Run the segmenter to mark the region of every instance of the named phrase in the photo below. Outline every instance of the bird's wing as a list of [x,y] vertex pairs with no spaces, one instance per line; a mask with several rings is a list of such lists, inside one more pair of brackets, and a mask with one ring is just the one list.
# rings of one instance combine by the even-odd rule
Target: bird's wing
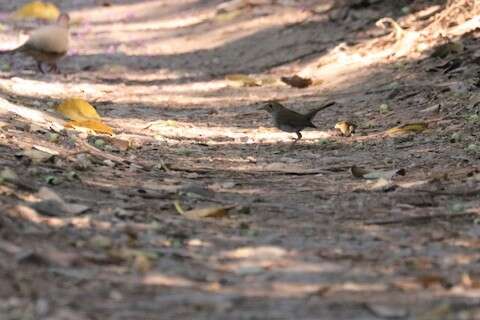
[[69,39],[69,34],[68,29],[60,26],[55,25],[51,25],[36,30],[31,34],[29,39],[25,45],[33,49],[46,52],[59,53],[63,53],[68,51]]
[[279,118],[284,119],[289,119],[283,121],[287,122],[290,126],[295,127],[304,127],[313,126],[309,120],[303,115],[292,110],[286,109],[286,108],[279,111]]

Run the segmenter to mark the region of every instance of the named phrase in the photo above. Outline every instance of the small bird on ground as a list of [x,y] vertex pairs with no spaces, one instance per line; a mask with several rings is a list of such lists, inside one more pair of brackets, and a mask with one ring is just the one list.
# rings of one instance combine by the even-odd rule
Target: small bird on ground
[[286,132],[295,132],[298,138],[293,142],[295,143],[299,141],[302,137],[301,132],[304,129],[309,127],[313,128],[317,128],[311,121],[319,111],[320,111],[335,104],[335,102],[329,102],[322,106],[314,109],[306,114],[301,114],[285,107],[276,101],[270,101],[260,108],[261,109],[266,111],[272,115],[273,121],[274,126],[279,129]]
[[19,52],[31,56],[37,63],[39,69],[42,73],[46,73],[42,66],[45,62],[49,67],[49,71],[58,71],[57,61],[67,53],[69,44],[69,29],[68,27],[70,18],[68,14],[62,12],[59,16],[55,24],[41,27],[32,32],[28,40],[21,46],[12,50],[0,51],[0,54],[13,54]]

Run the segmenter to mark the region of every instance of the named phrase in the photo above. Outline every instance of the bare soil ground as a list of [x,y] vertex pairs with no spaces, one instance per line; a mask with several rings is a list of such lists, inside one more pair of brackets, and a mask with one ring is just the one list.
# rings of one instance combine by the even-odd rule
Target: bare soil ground
[[[0,57],[1,165],[0,206],[0,319],[129,319],[480,319],[480,225],[478,116],[480,56],[478,2],[463,1],[243,1],[245,5],[219,12],[220,1],[179,0],[125,1],[54,1],[73,16],[71,53],[60,62],[61,75],[37,73],[34,62],[20,56]],[[330,100],[340,104],[321,112],[314,121],[320,130],[305,130],[303,139],[291,148],[292,135],[272,128],[267,114],[258,110],[260,102],[275,98],[294,110],[305,111]],[[117,140],[57,128],[64,123],[52,107],[68,97],[81,97],[91,102],[116,133]],[[2,1],[2,49],[16,47],[35,23],[8,20],[7,15],[25,1]],[[82,213],[35,205],[44,186],[68,203],[88,206]],[[175,202],[185,209],[219,206],[234,207],[221,217],[190,219],[176,210]],[[383,171],[404,169],[404,175],[371,180],[351,176],[351,166]],[[425,131],[391,136],[384,132],[398,125],[420,122],[429,125]],[[276,80],[297,74],[315,81],[305,89],[292,88]],[[343,138],[332,128],[343,119],[357,124],[356,134]],[[230,74],[246,74],[264,81],[253,87],[225,79]],[[51,159],[37,159],[28,152],[35,145],[59,152]],[[376,21],[391,16],[402,29],[378,27]],[[448,36],[455,44],[441,50]],[[6,167],[19,176],[14,180]],[[121,141],[131,141],[128,150]]]

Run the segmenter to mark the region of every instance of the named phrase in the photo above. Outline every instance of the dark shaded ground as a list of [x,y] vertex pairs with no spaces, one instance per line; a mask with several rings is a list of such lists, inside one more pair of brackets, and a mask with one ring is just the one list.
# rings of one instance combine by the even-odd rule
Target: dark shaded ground
[[[57,142],[52,142],[50,130],[41,129],[30,113],[24,119],[9,112],[2,112],[0,166],[12,168],[30,187],[48,186],[66,201],[90,206],[84,214],[54,217],[42,215],[26,206],[36,193],[18,184],[4,183],[0,188],[0,319],[430,319],[480,319],[478,195],[478,126],[478,31],[461,33],[464,51],[436,61],[427,54],[437,46],[435,16],[424,18],[419,12],[437,4],[432,2],[407,2],[393,6],[387,0],[368,6],[342,2],[326,13],[311,14],[323,1],[306,1],[290,6],[281,3],[239,9],[236,17],[219,19],[213,12],[219,1],[149,1],[123,7],[117,2],[110,7],[97,8],[93,2],[60,1],[79,23],[73,27],[73,52],[61,64],[64,76],[34,74],[31,60],[3,60],[0,84],[1,96],[11,102],[50,114],[59,100],[80,95],[91,102],[122,139],[132,141],[133,147],[126,151],[104,146],[100,155],[76,154],[86,137],[74,132],[61,132]],[[336,100],[342,105],[322,112],[314,121],[323,132],[305,131],[303,142],[290,149],[291,135],[270,129],[267,115],[257,110],[259,100],[282,99],[289,107],[305,111],[327,100]],[[299,73],[323,82],[302,90],[279,84],[240,88],[223,79],[230,73],[246,73],[272,78]],[[407,174],[393,178],[392,187],[375,189],[372,182],[352,177],[349,168],[354,165],[383,170],[404,168]],[[396,17],[405,30],[422,33],[413,49],[398,57],[408,44],[375,27],[375,21],[386,16]],[[228,217],[189,220],[174,209],[176,199],[186,208],[235,204]],[[14,155],[34,145],[48,147],[61,153],[52,161],[33,163]],[[421,133],[388,138],[383,132],[399,124],[428,121],[428,129]],[[337,136],[332,128],[338,120],[351,120],[358,125],[357,134],[350,138]],[[461,68],[448,72],[428,70],[456,58],[462,60]],[[14,47],[16,29],[6,29],[5,36]],[[122,158],[120,162],[105,161],[109,154]],[[453,37],[456,25],[444,28]],[[11,10],[13,3],[5,3],[0,10]],[[424,110],[440,104],[440,111]]]

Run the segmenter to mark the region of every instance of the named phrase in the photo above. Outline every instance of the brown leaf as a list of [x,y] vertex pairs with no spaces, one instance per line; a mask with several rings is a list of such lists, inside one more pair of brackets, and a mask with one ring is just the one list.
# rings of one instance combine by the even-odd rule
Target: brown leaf
[[365,174],[369,173],[369,171],[363,168],[359,167],[355,165],[353,165],[350,169],[351,175],[357,178],[363,178]]
[[390,136],[396,136],[404,134],[415,133],[420,133],[427,129],[428,128],[428,124],[424,122],[419,122],[417,123],[412,123],[406,124],[396,127],[387,130],[387,134]]
[[343,136],[347,137],[351,136],[351,134],[355,132],[356,126],[356,125],[350,122],[346,121],[341,121],[337,123],[336,122],[335,129],[338,130]]
[[297,75],[295,75],[291,77],[281,77],[281,81],[291,86],[291,87],[300,88],[305,88],[311,85],[312,84],[312,80],[308,78],[303,78]]
[[446,279],[443,276],[435,274],[426,274],[428,275],[423,275],[416,278],[417,281],[425,288],[435,287],[438,286],[443,287],[448,283]]

